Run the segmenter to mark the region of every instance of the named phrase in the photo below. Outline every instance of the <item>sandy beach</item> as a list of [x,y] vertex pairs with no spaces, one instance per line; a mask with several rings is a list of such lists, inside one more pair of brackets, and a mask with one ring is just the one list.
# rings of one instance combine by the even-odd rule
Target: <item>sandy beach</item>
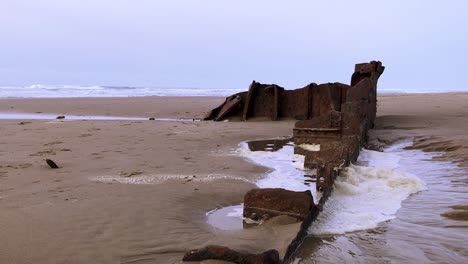
[[[232,232],[219,230],[206,223],[206,212],[217,208],[242,203],[244,193],[255,187],[255,181],[261,178],[269,169],[251,163],[233,153],[242,141],[290,136],[295,120],[244,122],[159,121],[142,120],[138,121],[69,121],[65,120],[0,120],[0,263],[178,263],[186,251],[212,244],[219,244],[258,253],[273,248],[283,251],[299,226],[286,218],[253,230]],[[436,159],[454,162],[466,171],[468,162],[468,93],[448,93],[444,94],[403,94],[378,96],[377,125],[370,135],[371,142],[386,146],[402,140],[414,141],[414,148],[432,152],[441,152]],[[222,102],[222,97],[142,97],[131,98],[0,99],[0,113],[45,113],[61,115],[88,115],[156,118],[200,118],[204,113]],[[450,252],[435,253],[434,260],[454,252],[462,259],[468,256],[467,249],[451,247]],[[61,168],[53,171],[45,164],[46,157],[54,160]],[[456,205],[465,206],[464,226],[456,232],[467,233],[466,227],[468,202]],[[459,183],[465,187],[468,181],[466,177]],[[466,243],[467,236],[464,241],[451,241],[455,244]]]

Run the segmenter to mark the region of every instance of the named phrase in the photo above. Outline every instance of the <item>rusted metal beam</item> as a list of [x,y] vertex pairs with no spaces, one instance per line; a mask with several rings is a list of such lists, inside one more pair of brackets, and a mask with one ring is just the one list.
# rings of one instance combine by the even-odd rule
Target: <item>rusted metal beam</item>
[[242,120],[246,121],[248,117],[251,106],[252,97],[255,91],[256,82],[254,80],[249,87],[249,88],[244,106],[242,117]]

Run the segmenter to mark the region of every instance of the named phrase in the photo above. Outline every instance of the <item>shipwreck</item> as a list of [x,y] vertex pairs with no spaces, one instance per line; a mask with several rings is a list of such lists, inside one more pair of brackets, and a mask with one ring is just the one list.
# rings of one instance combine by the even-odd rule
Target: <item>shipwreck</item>
[[361,148],[366,145],[368,130],[374,127],[377,108],[377,82],[385,68],[379,60],[366,63],[356,64],[349,85],[341,83],[310,84],[302,88],[289,90],[274,84],[263,84],[253,81],[246,92],[238,93],[230,96],[220,105],[206,114],[204,120],[247,120],[265,119],[278,120],[284,118],[293,118],[297,120],[293,129],[294,152],[305,156],[304,167],[313,171],[317,190],[323,193],[319,201],[313,201],[310,191],[302,192],[295,192],[282,189],[253,189],[244,196],[244,218],[267,219],[282,214],[292,216],[303,224],[282,258],[273,250],[258,255],[238,252],[218,246],[212,246],[188,252],[184,257],[185,261],[212,259],[226,260],[236,263],[289,263],[294,259],[294,255],[307,235],[307,229],[323,209],[324,205],[332,192],[334,180],[349,164],[356,162]]

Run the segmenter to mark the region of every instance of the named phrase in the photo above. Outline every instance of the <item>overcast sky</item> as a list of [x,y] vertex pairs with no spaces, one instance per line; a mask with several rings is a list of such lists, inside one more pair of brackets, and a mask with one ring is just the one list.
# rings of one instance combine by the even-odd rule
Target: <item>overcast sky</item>
[[301,87],[311,82],[341,82],[348,83],[355,63],[380,59],[387,68],[378,85],[386,89],[468,89],[468,1],[404,0],[325,1],[243,0],[230,1],[212,0],[195,1],[169,0],[165,1],[149,0],[0,0],[0,85],[61,84],[199,87],[247,87],[252,80],[277,84],[289,88]]

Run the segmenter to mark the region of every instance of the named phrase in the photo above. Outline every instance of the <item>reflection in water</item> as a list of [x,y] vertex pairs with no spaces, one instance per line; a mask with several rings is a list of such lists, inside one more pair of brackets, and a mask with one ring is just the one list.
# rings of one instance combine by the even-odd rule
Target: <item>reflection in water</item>
[[442,213],[441,216],[454,220],[463,221],[468,221],[468,210],[464,209],[459,210],[451,211],[444,213]]
[[223,230],[238,230],[243,229],[243,204],[238,205],[230,206],[217,209],[207,212],[207,222],[214,227]]
[[271,152],[280,150],[282,148],[287,145],[289,146],[293,146],[293,143],[291,138],[286,138],[284,139],[278,139],[262,140],[248,141],[247,144],[250,151],[269,151]]
[[380,224],[377,228],[363,231],[324,237],[319,235],[311,236],[305,241],[298,254],[298,263],[468,263],[468,227],[467,223],[468,187],[464,181],[467,177],[468,173],[459,168],[452,163],[432,160],[432,154],[426,153],[416,150],[404,150],[402,146],[396,146],[385,151],[400,156],[399,169],[417,175],[426,183],[427,189],[412,196],[403,202],[402,208],[397,212],[397,218]]
[[220,208],[215,209],[210,211],[206,213],[207,217],[207,222],[212,226],[218,229],[228,231],[234,231],[257,226],[263,223],[263,221],[255,221],[251,219],[245,218],[243,216],[243,202],[242,204]]

